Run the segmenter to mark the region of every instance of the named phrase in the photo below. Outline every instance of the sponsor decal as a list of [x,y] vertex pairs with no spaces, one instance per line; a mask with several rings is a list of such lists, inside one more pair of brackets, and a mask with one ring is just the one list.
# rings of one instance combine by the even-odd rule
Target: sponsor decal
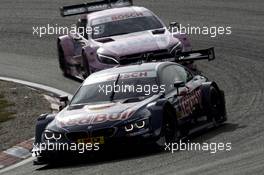
[[195,90],[189,94],[180,99],[180,100],[179,104],[181,109],[182,115],[182,117],[188,116],[193,113],[193,111],[194,107],[200,104],[201,106],[201,90],[200,88],[196,90]]
[[111,22],[115,21],[128,19],[133,18],[148,16],[152,16],[152,14],[146,11],[147,12],[131,12],[115,14],[111,16],[110,15],[102,17],[97,18],[92,20],[91,23],[92,26],[98,25]]
[[108,8],[108,5],[106,4],[102,4],[98,5],[88,6],[88,11],[102,10],[103,10]]
[[112,21],[116,21],[121,20],[132,18],[141,17],[145,15],[141,12],[129,12],[131,13],[126,13],[122,14],[114,15],[110,18],[112,18]]
[[81,117],[77,118],[71,118],[67,119],[67,118],[60,119],[58,116],[57,121],[59,126],[62,127],[69,126],[84,125],[88,125],[97,124],[114,121],[118,121],[125,120],[132,116],[132,115],[135,111],[130,109],[120,113],[102,114],[94,114]]
[[[148,77],[148,72],[144,71],[146,72],[135,72],[120,74],[120,75],[119,79],[122,80],[126,79],[139,78],[143,78]],[[117,76],[113,76],[108,79],[106,80],[109,81],[114,80],[118,77]]]
[[[119,79],[120,80],[130,79],[137,78],[144,78],[148,77],[151,78],[156,77],[156,72],[154,71],[141,71],[139,72],[135,72],[121,73]],[[83,86],[98,83],[108,81],[113,81],[117,79],[118,74],[112,74],[114,75],[97,76],[92,76],[86,80]]]

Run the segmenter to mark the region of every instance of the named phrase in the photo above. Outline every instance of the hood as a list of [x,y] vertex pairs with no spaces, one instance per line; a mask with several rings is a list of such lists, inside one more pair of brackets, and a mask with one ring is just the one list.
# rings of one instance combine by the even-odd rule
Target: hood
[[163,33],[160,33],[152,34],[156,32],[152,31],[147,31],[134,33],[125,35],[115,36],[107,38],[107,40],[103,40],[103,42],[99,40],[100,44],[100,48],[97,50],[98,54],[113,56],[117,58],[124,56],[154,51],[168,49],[177,44],[179,41],[178,39],[173,37],[170,32],[169,33],[166,29]]
[[102,104],[84,105],[73,106],[69,106],[62,110],[55,118],[46,128],[47,129],[60,132],[64,131],[73,132],[77,132],[83,130],[87,130],[88,126],[91,129],[98,129],[108,127],[112,127],[118,125],[126,120],[134,118],[134,113],[138,110],[146,105],[150,102],[153,101],[153,97],[145,99],[141,99],[131,102],[125,100],[113,103],[110,102]]
[[108,128],[116,126],[123,123],[125,121],[136,119],[137,115],[133,115],[143,108],[145,109],[147,105],[151,102],[156,100],[160,95],[158,94],[151,97],[144,99],[138,98],[138,100],[133,99],[132,102],[129,100],[125,100],[113,103],[107,102],[109,103],[91,105],[69,106],[62,110],[55,118],[46,128],[47,129],[59,132],[78,132],[84,130],[90,129],[94,130],[104,128]]
[[121,121],[129,118],[133,112],[132,111],[131,107],[135,105],[134,103],[123,104],[120,102],[116,102],[118,103],[109,103],[93,105],[88,105],[72,106],[68,107],[62,111],[57,115],[55,119],[58,126],[65,129],[78,128],[81,126],[85,126],[89,125],[95,127],[103,127],[106,125],[111,126]]

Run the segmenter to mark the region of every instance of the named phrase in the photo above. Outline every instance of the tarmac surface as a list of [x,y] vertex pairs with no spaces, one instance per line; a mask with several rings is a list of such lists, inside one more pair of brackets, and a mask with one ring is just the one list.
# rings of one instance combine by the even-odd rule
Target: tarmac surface
[[[192,35],[191,39],[195,50],[215,46],[217,59],[212,62],[202,61],[198,63],[200,68],[206,76],[216,81],[226,92],[227,107],[229,120],[224,126],[192,138],[192,142],[222,143],[232,142],[232,151],[220,151],[214,154],[202,151],[180,151],[173,154],[167,152],[157,153],[142,153],[119,157],[108,158],[102,161],[69,164],[56,167],[42,166],[33,166],[30,162],[4,173],[10,175],[19,175],[36,174],[40,175],[51,174],[76,174],[80,175],[97,174],[217,174],[263,174],[264,166],[264,114],[263,110],[264,102],[264,27],[264,0],[225,0],[221,1],[213,0],[168,0],[164,1],[152,0],[141,1],[136,0],[134,5],[144,6],[150,9],[163,19],[167,25],[171,21],[177,21],[185,25],[202,26],[232,26],[232,34],[213,37],[201,35]],[[0,13],[0,76],[8,76],[51,86],[68,92],[73,93],[78,86],[78,82],[63,77],[59,69],[56,52],[56,35],[38,37],[33,35],[32,27],[50,24],[67,25],[75,23],[77,17],[63,18],[59,15],[59,6],[74,4],[82,1],[69,0],[65,1],[43,0],[12,0],[1,0]]]

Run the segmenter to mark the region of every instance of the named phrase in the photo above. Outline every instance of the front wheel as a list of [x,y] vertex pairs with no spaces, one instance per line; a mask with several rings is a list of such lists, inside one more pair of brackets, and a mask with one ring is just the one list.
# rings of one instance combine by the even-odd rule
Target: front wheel
[[175,115],[173,115],[173,112],[169,110],[166,109],[163,116],[162,126],[159,138],[156,142],[156,146],[157,146],[160,148],[164,148],[166,144],[174,142],[178,142],[180,139],[181,133],[177,124],[177,120]]
[[33,161],[33,165],[44,165],[49,163],[49,159],[45,157],[38,157]]

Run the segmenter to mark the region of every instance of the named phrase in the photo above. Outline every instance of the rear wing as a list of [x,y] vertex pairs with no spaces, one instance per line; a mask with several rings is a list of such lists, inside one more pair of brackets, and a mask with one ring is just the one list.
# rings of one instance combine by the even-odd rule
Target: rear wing
[[118,61],[116,60],[119,64],[119,65],[123,65],[140,64],[147,62],[163,62],[167,61],[179,63],[187,63],[200,60],[206,60],[211,61],[215,59],[215,54],[214,49],[213,47],[207,49],[191,51],[178,53],[178,54],[174,56],[171,54],[166,50],[166,52],[163,50],[154,51],[146,53],[142,53],[141,56],[131,60],[132,59],[123,59]]
[[213,46],[212,48],[211,48],[200,50],[185,52],[180,53],[180,55],[175,58],[175,62],[185,62],[189,61],[206,60],[211,61],[215,59],[215,54]]
[[90,2],[82,4],[68,6],[64,6],[60,8],[60,12],[62,17],[77,15],[81,14],[85,14],[93,12],[105,10],[110,8],[114,8],[132,6],[133,4],[133,0],[99,0],[101,1]]

